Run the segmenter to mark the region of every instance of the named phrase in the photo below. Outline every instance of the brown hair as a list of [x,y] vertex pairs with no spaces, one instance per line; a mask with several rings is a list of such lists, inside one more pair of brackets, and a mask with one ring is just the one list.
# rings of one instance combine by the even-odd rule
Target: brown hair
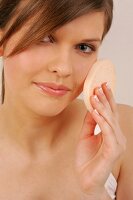
[[[103,35],[103,39],[111,27],[113,16],[113,0],[55,0],[0,0],[0,29],[4,29],[4,35],[0,43],[0,47],[5,45],[11,37],[14,34],[22,28],[29,20],[33,20],[33,22],[20,40],[9,55],[6,57],[10,57],[23,51],[27,48],[43,39],[45,35],[54,31],[59,28],[63,25],[73,20],[78,17],[91,12],[100,11],[105,13],[105,26]],[[4,69],[2,75],[2,104],[4,100]]]

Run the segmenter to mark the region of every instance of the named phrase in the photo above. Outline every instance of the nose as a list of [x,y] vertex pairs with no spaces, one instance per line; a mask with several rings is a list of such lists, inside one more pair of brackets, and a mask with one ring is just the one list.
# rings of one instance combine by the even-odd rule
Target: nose
[[57,55],[54,55],[51,62],[48,67],[48,70],[53,73],[54,73],[59,76],[62,77],[69,77],[72,73],[72,65],[70,51],[69,53],[66,49],[66,51],[61,51],[63,52],[57,51],[59,52],[55,54]]

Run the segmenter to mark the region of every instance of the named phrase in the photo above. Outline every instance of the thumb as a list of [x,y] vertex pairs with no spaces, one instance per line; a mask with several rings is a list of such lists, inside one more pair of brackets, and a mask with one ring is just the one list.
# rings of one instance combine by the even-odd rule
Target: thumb
[[86,138],[94,135],[94,131],[97,124],[95,120],[93,118],[90,112],[87,111],[86,115],[84,119],[83,125],[81,131],[80,139],[85,139]]

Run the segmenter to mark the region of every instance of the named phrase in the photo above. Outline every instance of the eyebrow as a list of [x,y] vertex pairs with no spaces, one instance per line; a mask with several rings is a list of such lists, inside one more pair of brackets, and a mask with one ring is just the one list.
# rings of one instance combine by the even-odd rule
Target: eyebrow
[[88,39],[89,38],[81,40],[81,42],[101,42],[101,39],[99,38],[90,38]]
[[[100,38],[88,38],[81,40],[81,42],[101,42],[103,40]],[[52,38],[53,37],[56,36],[55,33],[51,33]]]

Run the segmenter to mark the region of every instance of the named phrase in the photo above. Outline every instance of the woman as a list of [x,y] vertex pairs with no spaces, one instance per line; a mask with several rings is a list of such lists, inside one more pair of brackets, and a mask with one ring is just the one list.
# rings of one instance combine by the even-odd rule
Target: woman
[[[0,31],[1,29],[0,55],[3,59],[2,103],[0,109],[0,145],[1,149],[0,176],[0,200],[38,200],[42,199],[49,200],[57,199],[64,200],[107,200],[115,198],[115,191],[117,200],[132,199],[133,195],[131,188],[133,177],[131,173],[133,166],[131,155],[133,140],[131,119],[132,111],[131,107],[124,105],[120,105],[116,103],[111,90],[103,83],[101,86],[103,93],[99,93],[99,88],[95,88],[94,92],[97,96],[100,102],[96,102],[92,96],[90,99],[93,108],[92,112],[88,112],[82,100],[76,99],[82,91],[85,79],[92,65],[97,59],[98,51],[103,39],[109,30],[112,22],[113,3],[112,0],[80,0],[76,1],[72,0],[51,0],[47,1],[41,0],[17,1],[2,0],[0,3]],[[94,136],[94,130],[97,123],[101,127],[101,134]],[[116,192],[115,190],[115,179],[118,185]],[[110,186],[110,180],[112,185],[112,192]],[[98,111],[99,115],[96,114],[95,109]],[[48,89],[48,86],[54,89]]]

